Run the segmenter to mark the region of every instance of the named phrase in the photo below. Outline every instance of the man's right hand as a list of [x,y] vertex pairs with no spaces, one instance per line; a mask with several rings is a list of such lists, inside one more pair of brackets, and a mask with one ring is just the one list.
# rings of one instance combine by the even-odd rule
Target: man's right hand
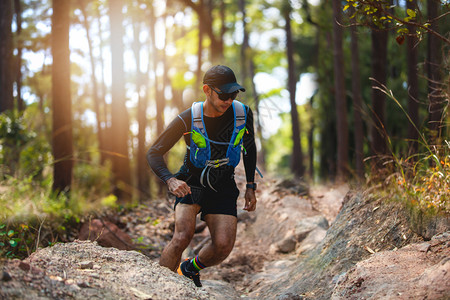
[[169,191],[173,194],[178,197],[183,197],[191,193],[191,190],[189,186],[185,182],[174,177],[172,177],[166,181]]

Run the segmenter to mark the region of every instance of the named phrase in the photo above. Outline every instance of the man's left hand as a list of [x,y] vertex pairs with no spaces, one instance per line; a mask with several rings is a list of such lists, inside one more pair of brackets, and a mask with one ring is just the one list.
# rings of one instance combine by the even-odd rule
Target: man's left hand
[[251,189],[247,188],[245,194],[245,203],[244,210],[250,211],[254,211],[256,209],[256,205],[257,201],[256,199],[255,190],[250,188]]

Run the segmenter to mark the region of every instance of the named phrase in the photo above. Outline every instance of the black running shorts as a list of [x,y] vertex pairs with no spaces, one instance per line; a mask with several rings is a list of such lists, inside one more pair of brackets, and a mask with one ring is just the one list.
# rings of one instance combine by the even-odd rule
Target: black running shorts
[[202,213],[201,217],[202,221],[207,214],[221,214],[237,216],[237,199],[239,195],[239,191],[233,178],[230,180],[226,180],[221,182],[220,186],[214,186],[217,192],[208,187],[199,187],[191,185],[191,193],[183,197],[176,197],[176,201],[174,207],[175,208],[178,203],[189,204],[199,204],[201,208],[200,212]]

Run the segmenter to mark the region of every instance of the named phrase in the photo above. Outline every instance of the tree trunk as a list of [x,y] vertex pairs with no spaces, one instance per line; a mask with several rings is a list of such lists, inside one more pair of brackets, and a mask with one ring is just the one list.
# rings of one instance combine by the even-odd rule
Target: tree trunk
[[73,163],[73,147],[72,124],[72,110],[70,84],[70,59],[69,40],[70,18],[70,1],[62,0],[53,0],[52,31],[52,54],[53,58],[52,75],[52,117],[53,121],[52,136],[52,141],[54,161],[53,182],[53,191],[60,192],[68,192],[71,186]]
[[146,148],[145,141],[147,125],[146,110],[147,112],[147,90],[148,88],[145,83],[145,77],[140,68],[141,63],[140,56],[140,49],[142,48],[142,44],[139,39],[140,30],[141,28],[140,24],[135,21],[133,25],[134,36],[133,51],[135,58],[137,68],[136,72],[137,72],[136,88],[138,95],[138,109],[137,113],[138,117],[138,128],[139,126],[138,137],[137,162],[136,174],[138,183],[139,199],[140,202],[150,199],[150,177],[148,171],[146,159]]
[[[408,156],[413,156],[418,153],[418,141],[419,135],[418,131],[419,117],[419,107],[418,103],[419,95],[419,86],[417,68],[417,48],[418,40],[415,34],[416,30],[416,26],[408,25],[407,28],[412,35],[407,35],[407,61],[408,83],[408,114],[413,124],[408,121],[408,132],[407,137],[409,141],[409,150]],[[414,10],[417,8],[417,4],[416,0],[411,0],[406,2],[408,8]]]
[[[441,130],[441,126],[445,100],[444,100],[441,82],[441,60],[440,56],[441,50],[441,40],[432,34],[428,34],[427,45],[427,64],[426,62],[428,81],[429,115],[430,141],[432,145],[440,143]],[[440,1],[434,0],[427,0],[428,19],[430,23],[430,29],[439,32],[438,20],[434,20],[439,16]]]
[[[364,178],[364,165],[363,148],[364,136],[363,132],[362,111],[362,103],[361,86],[360,79],[359,54],[359,49],[357,33],[356,23],[354,19],[352,19],[352,26],[350,27],[351,35],[351,51],[352,55],[351,59],[352,77],[353,110],[354,112],[354,128],[355,150],[355,164],[356,174],[357,178],[362,179]],[[350,12],[351,14],[355,13],[353,7]]]
[[334,18],[333,27],[333,46],[334,68],[334,83],[336,104],[337,136],[337,180],[345,180],[348,176],[348,135],[347,112],[345,85],[344,61],[342,44],[341,11],[342,9],[340,4],[341,2],[337,0],[332,0],[333,8],[333,14]]
[[256,90],[256,85],[254,79],[256,74],[255,73],[255,67],[254,63],[253,58],[250,58],[250,68],[249,68],[252,87],[252,90],[255,103],[255,109],[254,120],[256,120],[256,134],[259,138],[261,142],[261,148],[258,154],[257,158],[257,162],[264,170],[265,168],[265,163],[266,151],[265,146],[263,140],[262,131],[262,127],[260,115],[259,106],[260,101],[259,99],[259,95]]
[[[160,90],[158,77],[157,72],[159,60],[160,60],[158,50],[156,46],[156,17],[154,13],[154,7],[151,11],[150,24],[151,45],[153,57],[154,88],[155,101],[157,113],[156,116],[156,124],[157,136],[161,135],[164,129],[164,116],[165,102],[163,98],[164,94],[164,89]],[[165,183],[158,179],[158,195],[163,196],[166,189]],[[164,85],[164,82],[161,84]]]
[[211,60],[214,64],[220,62],[223,58],[223,37],[226,28],[224,22],[224,2],[221,3],[222,8],[221,11],[221,22],[222,24],[220,36],[217,38],[214,33],[213,28],[213,23],[212,12],[213,4],[211,0],[207,0],[205,4],[202,2],[199,4],[194,3],[192,0],[179,0],[187,6],[193,9],[197,14],[198,18],[202,20],[201,25],[203,29],[202,31],[207,34],[210,40]]
[[[309,176],[311,181],[314,181],[314,137],[315,123],[312,119],[310,129],[308,133],[308,146],[309,166]],[[310,99],[309,108],[311,113],[313,110],[314,94]]]
[[[372,115],[373,123],[371,131],[371,136],[372,140],[371,143],[372,153],[378,156],[377,161],[379,164],[381,156],[385,155],[387,151],[385,125],[385,95],[382,91],[372,88]],[[373,83],[374,86],[382,88],[386,84],[387,50],[387,45],[388,31],[380,31],[373,29],[371,33],[372,47],[372,73],[375,80]]]
[[122,203],[131,200],[131,194],[130,190],[131,184],[129,159],[128,150],[128,136],[129,126],[128,113],[125,104],[125,90],[124,61],[123,57],[124,51],[123,37],[124,33],[122,7],[123,9],[123,0],[109,0],[110,10],[111,44],[112,83],[111,92],[112,107],[111,108],[111,133],[115,136],[111,136],[114,155],[113,157],[114,193]]
[[242,46],[241,44],[240,53],[241,75],[241,79],[244,85],[245,85],[246,81],[247,81],[248,67],[247,52],[249,47],[249,37],[246,24],[246,20],[245,19],[246,17],[245,0],[239,0],[239,10],[241,11],[242,15],[243,37]]
[[21,0],[14,0],[15,11],[17,28],[16,32],[17,42],[16,70],[16,83],[17,103],[18,111],[23,112],[25,108],[24,102],[22,98],[22,71],[21,66],[22,68],[22,62],[23,44],[21,35],[22,31],[22,9]]
[[102,117],[100,111],[100,101],[97,80],[95,74],[95,60],[93,50],[92,42],[90,34],[90,26],[89,22],[87,18],[86,8],[86,4],[84,0],[79,0],[79,4],[83,17],[83,24],[85,28],[86,32],[87,39],[89,52],[91,72],[92,90],[92,94],[94,105],[94,109],[96,114],[97,136],[99,146],[100,158],[102,165],[106,159],[105,154],[106,149],[103,144],[103,130],[101,125]]
[[0,92],[0,113],[7,110],[11,110],[14,108],[13,95],[12,56],[13,58],[12,28],[11,30],[13,11],[12,0],[4,0],[0,2]]
[[[98,94],[99,104],[99,114],[98,118],[102,121],[101,126],[102,130],[102,134],[101,136],[102,140],[101,144],[102,144],[103,159],[112,161],[112,145],[111,139],[106,138],[110,135],[111,129],[111,119],[110,110],[105,100],[106,96],[105,72],[105,64],[102,53],[104,48],[103,33],[101,22],[101,16],[100,7],[96,5],[96,18],[97,22],[98,34],[99,45],[98,50],[100,54],[97,58],[98,63],[99,61],[101,72],[101,76],[99,82]],[[104,162],[102,160],[102,165]]]
[[[201,67],[202,65],[203,45],[203,38],[202,19],[198,17],[198,32],[199,30],[198,39],[198,46],[197,59],[197,63],[196,78],[197,82],[195,90],[195,101],[199,101],[200,97],[200,93],[202,84],[202,71]],[[203,0],[198,1],[202,7],[203,4]]]
[[300,140],[300,129],[299,118],[295,99],[296,91],[296,82],[295,69],[293,55],[294,51],[293,46],[291,28],[290,21],[290,15],[291,7],[287,3],[284,11],[286,38],[286,42],[288,65],[288,89],[290,94],[291,114],[292,127],[293,149],[291,163],[291,169],[294,175],[298,178],[304,176],[303,155]]

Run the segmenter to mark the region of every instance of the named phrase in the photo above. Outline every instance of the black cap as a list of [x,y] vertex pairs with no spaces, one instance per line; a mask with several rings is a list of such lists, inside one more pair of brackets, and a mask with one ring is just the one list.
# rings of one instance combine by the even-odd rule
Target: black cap
[[238,84],[234,73],[229,67],[222,65],[217,65],[210,68],[205,74],[203,78],[203,83],[219,88],[221,92],[227,93],[231,93],[235,92],[239,90],[245,92],[245,88]]

